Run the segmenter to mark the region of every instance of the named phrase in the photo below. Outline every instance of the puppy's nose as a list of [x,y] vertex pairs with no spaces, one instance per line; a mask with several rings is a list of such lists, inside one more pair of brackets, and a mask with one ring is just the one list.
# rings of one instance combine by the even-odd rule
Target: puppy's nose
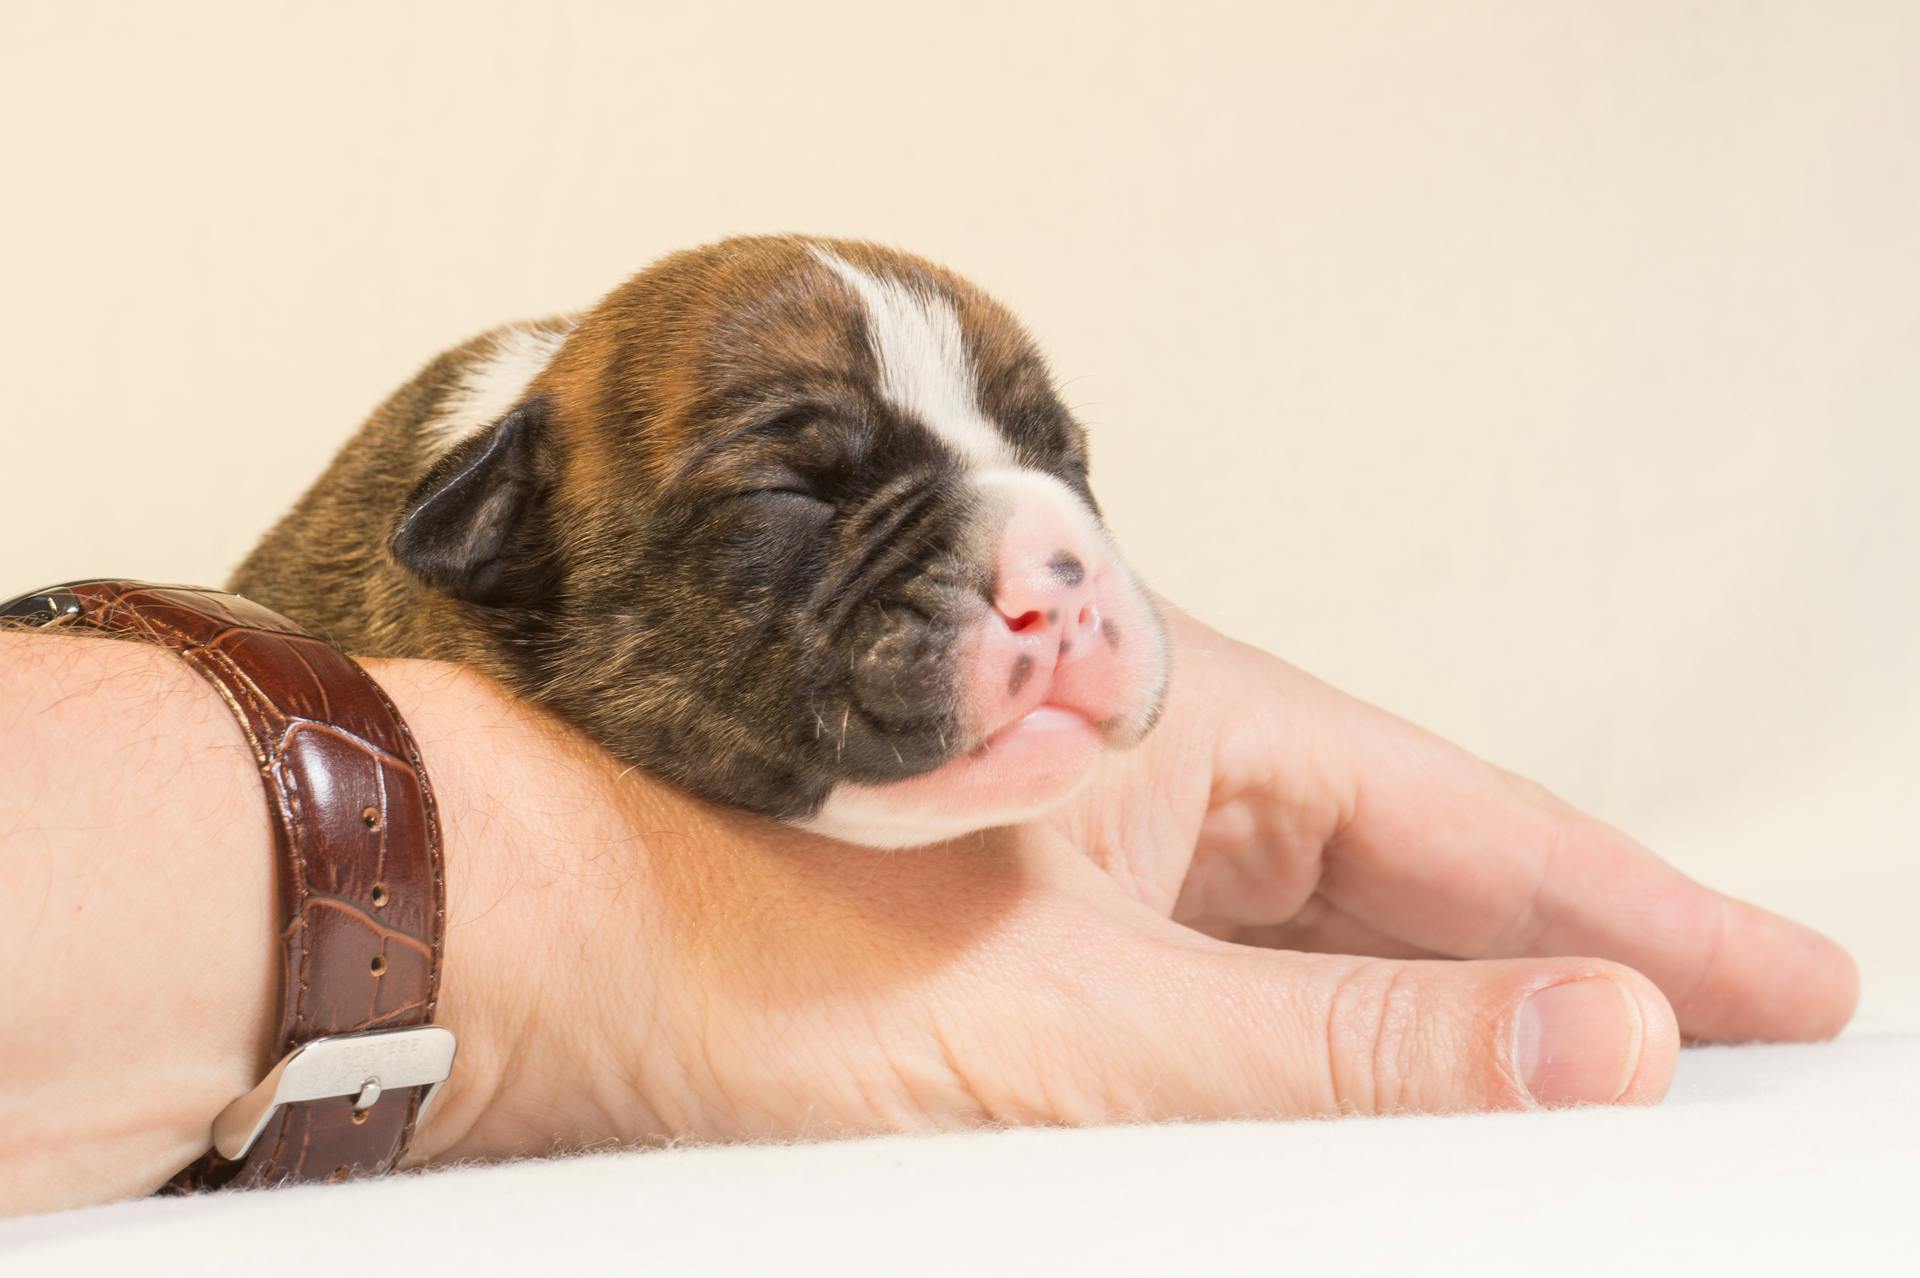
[[994,606],[1007,627],[1016,635],[1042,643],[1057,643],[1059,659],[1070,660],[1098,630],[1101,621],[1095,603],[1094,578],[1103,564],[1104,554],[1087,531],[1045,507],[1019,509],[1003,534],[998,560]]

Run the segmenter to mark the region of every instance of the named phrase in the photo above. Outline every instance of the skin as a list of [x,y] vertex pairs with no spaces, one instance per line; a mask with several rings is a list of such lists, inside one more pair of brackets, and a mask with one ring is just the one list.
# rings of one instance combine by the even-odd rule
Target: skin
[[[425,662],[368,662],[419,736],[446,821],[450,920],[442,1020],[460,1036],[457,1071],[413,1145],[415,1164],[677,1139],[802,1137],[1018,1123],[1526,1108],[1543,1103],[1656,1101],[1668,1088],[1681,1039],[1817,1039],[1839,1031],[1855,1006],[1858,973],[1843,950],[1814,932],[1691,882],[1630,840],[1527,783],[1169,609],[1176,675],[1164,722],[1139,751],[1107,757],[1083,794],[1049,820],[912,853],[859,850],[706,805],[618,766],[575,733],[465,669]],[[237,729],[213,693],[172,656],[134,644],[0,633],[0,971],[0,1131],[0,1212],[55,1208],[146,1192],[204,1148],[211,1117],[263,1071],[271,1008],[271,888],[265,808]]]

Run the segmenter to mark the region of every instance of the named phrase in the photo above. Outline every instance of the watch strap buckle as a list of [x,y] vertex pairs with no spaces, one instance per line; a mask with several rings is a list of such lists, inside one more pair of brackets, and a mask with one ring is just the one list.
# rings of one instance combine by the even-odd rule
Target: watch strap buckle
[[300,1044],[279,1061],[254,1089],[230,1103],[213,1122],[213,1145],[221,1157],[235,1161],[245,1155],[282,1105],[345,1096],[356,1097],[355,1109],[367,1110],[385,1094],[412,1087],[427,1086],[418,1110],[423,1115],[451,1071],[456,1048],[455,1035],[443,1026],[430,1025],[325,1036]]

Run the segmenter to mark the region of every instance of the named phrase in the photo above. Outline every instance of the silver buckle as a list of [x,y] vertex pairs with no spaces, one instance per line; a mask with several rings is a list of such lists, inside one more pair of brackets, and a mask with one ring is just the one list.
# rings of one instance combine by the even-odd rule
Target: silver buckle
[[213,1144],[222,1157],[234,1161],[247,1154],[280,1105],[332,1097],[353,1096],[360,1111],[373,1106],[384,1092],[430,1084],[418,1111],[423,1116],[450,1073],[456,1049],[455,1036],[445,1027],[429,1025],[320,1037],[298,1046],[280,1061],[253,1090],[229,1104],[213,1122]]

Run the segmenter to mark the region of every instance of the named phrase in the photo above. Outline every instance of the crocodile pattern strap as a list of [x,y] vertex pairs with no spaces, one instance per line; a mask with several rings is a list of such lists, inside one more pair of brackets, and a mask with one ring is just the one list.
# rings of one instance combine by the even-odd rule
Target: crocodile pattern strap
[[[415,741],[385,694],[356,663],[287,619],[242,597],[212,590],[112,580],[77,582],[24,597],[2,610],[19,620],[141,640],[172,649],[219,691],[240,723],[264,783],[274,833],[283,967],[278,1026],[265,1063],[318,1036],[430,1024],[437,1001],[445,922],[441,835],[431,791]],[[395,1090],[360,1111],[351,1096],[293,1103],[279,1109],[249,1151],[233,1162],[211,1152],[174,1178],[177,1190],[345,1179],[392,1170],[407,1148],[426,1087]]]

